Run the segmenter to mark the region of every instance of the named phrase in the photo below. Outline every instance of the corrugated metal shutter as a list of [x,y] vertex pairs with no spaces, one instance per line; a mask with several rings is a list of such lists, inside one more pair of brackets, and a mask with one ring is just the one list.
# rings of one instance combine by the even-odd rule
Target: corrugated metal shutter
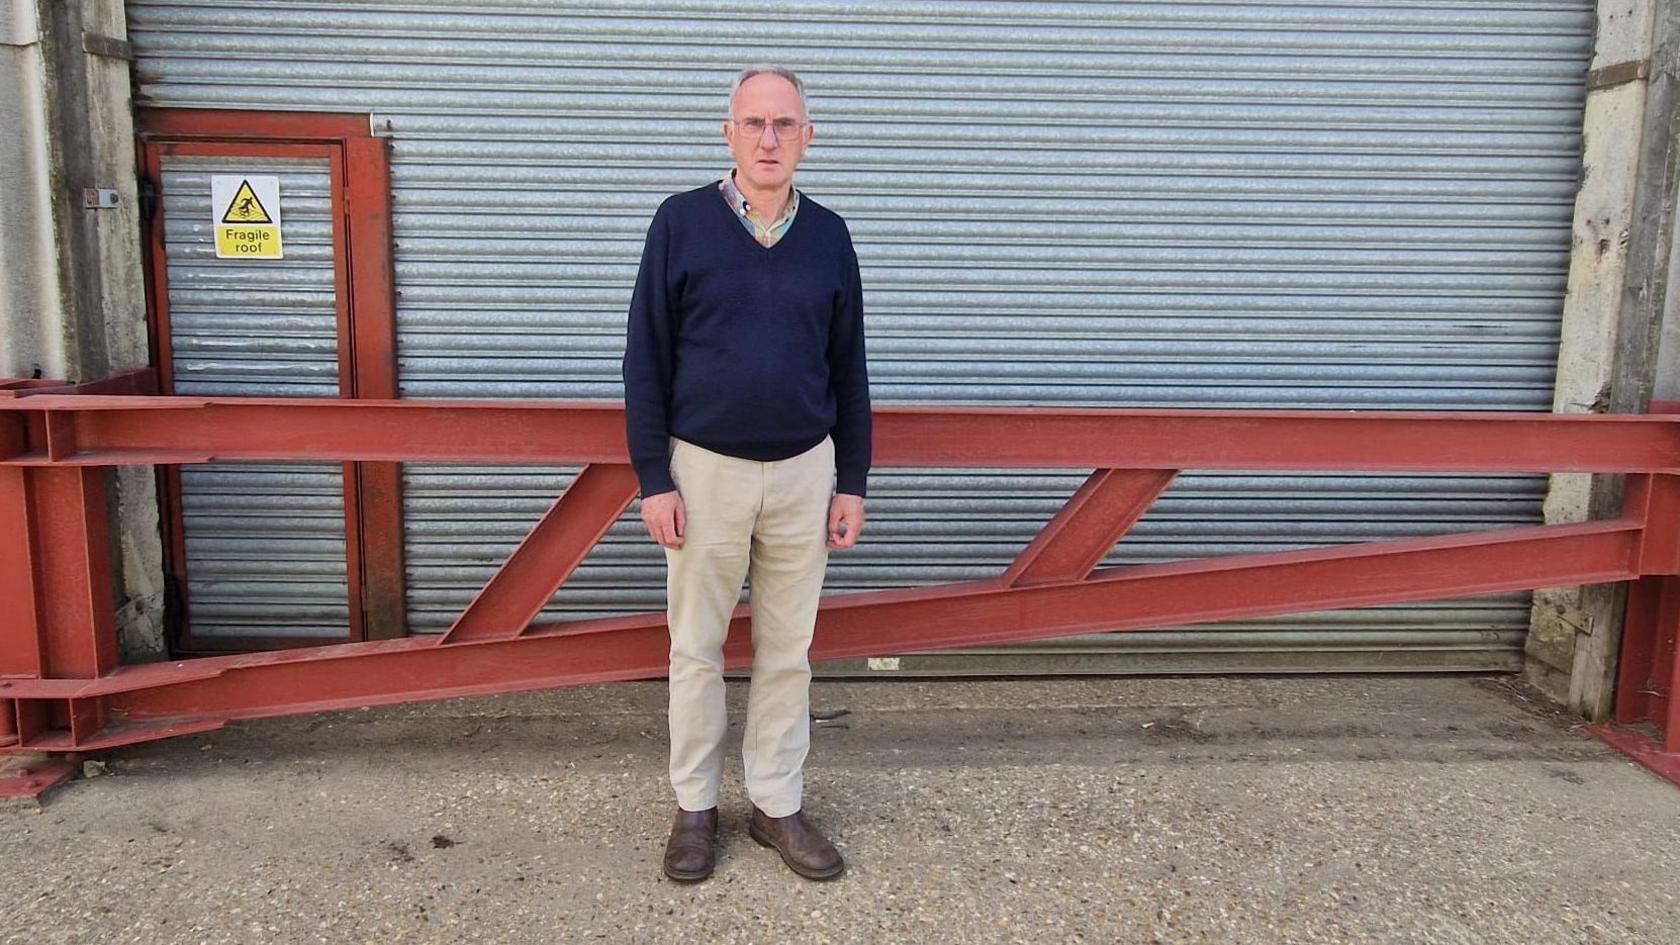
[[[329,168],[326,160],[164,155],[161,163],[174,391],[190,395],[336,397],[339,393],[336,298]],[[188,579],[187,595],[192,633],[197,637],[248,636],[345,637],[349,618],[342,466],[336,463],[262,464],[210,463],[180,468]],[[210,175],[220,173],[279,174],[285,258],[257,263],[216,257],[211,218]]]
[[[818,133],[799,186],[849,220],[863,262],[876,402],[1548,410],[1580,144],[1582,81],[1593,25],[1591,2],[1285,2],[777,4],[644,2],[431,4],[296,2],[266,6],[130,0],[140,88],[147,101],[165,105],[367,111],[392,142],[402,394],[406,396],[617,398],[624,313],[644,228],[662,196],[719,176],[728,161],[718,130],[732,71],[773,51],[808,78]],[[1109,560],[1150,561],[1536,522],[1542,483],[1534,477],[1219,476],[1186,474]],[[1134,633],[955,658],[933,669],[1271,668],[1516,667],[1527,615],[1526,594],[1176,632]],[[995,574],[1083,478],[1078,473],[881,471],[873,478],[869,541],[830,565],[832,591]],[[411,618],[420,630],[446,626],[573,471],[409,467],[406,492]],[[639,534],[632,512],[557,598],[551,616],[658,608],[663,559]]]

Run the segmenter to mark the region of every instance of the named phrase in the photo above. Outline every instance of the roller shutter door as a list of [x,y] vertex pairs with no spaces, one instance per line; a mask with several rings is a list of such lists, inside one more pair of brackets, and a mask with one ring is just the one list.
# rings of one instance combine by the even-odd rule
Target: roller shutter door
[[[1489,2],[853,3],[686,3],[200,3],[129,2],[142,99],[164,106],[367,112],[392,145],[401,394],[411,397],[618,398],[624,315],[644,229],[660,199],[727,171],[719,130],[732,71],[772,53],[807,76],[818,133],[798,185],[849,220],[863,266],[876,403],[1518,410],[1550,409],[1593,19],[1591,2]],[[1152,632],[1094,635],[991,652],[904,659],[900,669],[939,672],[1516,668],[1527,621],[1526,594]],[[1499,527],[1538,521],[1543,480],[1533,477],[1273,475],[1185,474],[1108,560],[1123,564]],[[870,536],[862,548],[832,559],[831,592],[995,575],[1078,485],[1081,472],[879,470],[872,479]],[[410,620],[418,631],[444,628],[575,470],[409,466],[404,479]],[[630,512],[554,600],[550,619],[659,608],[663,561]]]

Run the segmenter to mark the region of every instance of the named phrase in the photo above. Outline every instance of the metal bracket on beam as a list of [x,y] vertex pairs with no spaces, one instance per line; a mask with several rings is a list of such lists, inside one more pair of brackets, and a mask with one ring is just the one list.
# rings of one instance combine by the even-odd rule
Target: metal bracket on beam
[[1639,545],[1637,569],[1641,575],[1680,575],[1680,530],[1673,527],[1650,527],[1650,523],[1666,524],[1680,522],[1680,476],[1662,474],[1642,474],[1628,477],[1623,500],[1623,516],[1647,523]]
[[1631,82],[1644,80],[1649,77],[1650,65],[1648,58],[1620,63],[1590,71],[1587,76],[1586,88],[1588,92],[1611,88]]
[[77,453],[77,440],[74,412],[61,411],[45,413],[45,442],[47,459],[51,462],[58,463],[71,459]]
[[33,753],[0,766],[0,798],[15,798],[34,799],[75,776],[79,766],[79,760],[73,755],[48,757]]
[[82,35],[82,49],[92,55],[132,62],[134,58],[133,46],[131,42],[84,31]]

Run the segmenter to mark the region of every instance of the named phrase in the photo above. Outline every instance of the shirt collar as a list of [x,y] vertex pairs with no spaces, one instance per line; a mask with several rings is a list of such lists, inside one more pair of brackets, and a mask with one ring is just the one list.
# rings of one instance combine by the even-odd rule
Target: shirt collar
[[[735,184],[735,169],[731,170],[722,180],[722,189],[725,197],[732,208],[744,218],[749,216],[749,205],[747,200]],[[777,219],[773,221],[768,221],[767,225],[772,227],[792,217],[798,209],[799,191],[790,184],[790,195]]]

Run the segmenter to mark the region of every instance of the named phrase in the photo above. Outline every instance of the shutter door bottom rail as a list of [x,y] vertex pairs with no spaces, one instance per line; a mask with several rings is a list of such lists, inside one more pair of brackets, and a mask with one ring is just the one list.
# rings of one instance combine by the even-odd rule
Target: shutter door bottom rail
[[[92,751],[218,728],[234,720],[664,676],[669,638],[662,613],[534,624],[545,603],[635,498],[637,485],[625,451],[623,406],[615,403],[158,397],[148,371],[82,385],[0,379],[0,602],[0,753]],[[812,659],[846,659],[1580,584],[1632,582],[1613,725],[1593,727],[1596,735],[1680,784],[1680,663],[1680,416],[1326,411],[1132,410],[1093,408],[883,407],[875,412],[875,463],[882,467],[1082,468],[1095,470],[1011,565],[993,579],[825,597],[818,614]],[[580,465],[585,467],[445,634],[127,666],[118,665],[106,514],[105,469],[112,466],[211,462],[313,460]],[[1622,513],[1613,519],[1124,567],[1097,565],[1183,469],[1293,471],[1618,473],[1629,475]],[[38,762],[32,772],[0,780],[0,794],[37,794],[74,767]],[[750,666],[750,606],[734,613],[724,654],[727,669]]]

